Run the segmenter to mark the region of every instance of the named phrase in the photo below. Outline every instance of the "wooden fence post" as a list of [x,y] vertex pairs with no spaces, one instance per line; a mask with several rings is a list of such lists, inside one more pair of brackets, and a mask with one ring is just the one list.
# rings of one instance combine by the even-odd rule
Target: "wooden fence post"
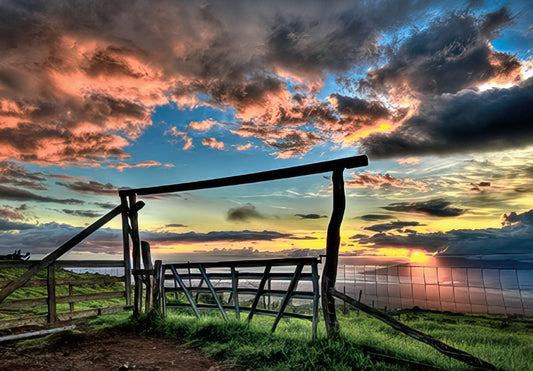
[[153,272],[154,267],[153,266],[151,258],[150,244],[146,241],[141,241],[141,252],[143,264],[145,270],[153,271],[147,273],[144,278],[146,289],[145,307],[145,311],[147,314],[151,306],[152,294]]
[[56,309],[56,296],[55,273],[55,264],[51,263],[47,268],[47,294],[48,316],[47,320],[49,324],[55,324],[57,316]]
[[[136,202],[136,194],[129,194],[129,216],[131,227],[129,230],[132,244],[132,250],[133,270],[139,270],[141,266],[141,262],[140,239],[138,225],[138,215],[137,210],[133,207]],[[142,309],[142,281],[139,274],[135,274],[134,277],[135,286],[134,301],[134,316],[138,316]]]
[[162,304],[162,298],[161,296],[164,292],[162,286],[164,283],[164,278],[162,278],[162,260],[156,260],[154,265],[153,288],[153,311],[159,315],[163,317]]
[[124,271],[125,279],[126,306],[131,308],[132,302],[132,290],[131,273],[132,265],[131,267],[130,248],[129,238],[130,234],[130,228],[128,220],[128,214],[129,210],[127,197],[121,195],[122,215],[122,224],[123,246]]
[[338,257],[340,242],[340,229],[345,209],[345,199],[343,173],[344,168],[338,168],[333,171],[332,181],[333,195],[333,209],[327,232],[326,255],[326,260],[323,269],[321,295],[322,293],[322,304],[328,337],[333,337],[339,334],[339,325],[337,319],[335,307],[335,300],[333,294],[335,287],[338,263]]

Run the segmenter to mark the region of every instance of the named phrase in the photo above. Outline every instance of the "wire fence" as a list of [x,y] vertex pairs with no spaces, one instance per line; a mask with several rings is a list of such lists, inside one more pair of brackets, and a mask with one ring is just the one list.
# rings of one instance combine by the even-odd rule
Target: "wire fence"
[[469,313],[483,313],[533,316],[533,269],[461,267],[397,266],[363,265],[340,265],[338,269],[337,284],[336,289],[378,309],[407,309],[416,306],[423,309]]

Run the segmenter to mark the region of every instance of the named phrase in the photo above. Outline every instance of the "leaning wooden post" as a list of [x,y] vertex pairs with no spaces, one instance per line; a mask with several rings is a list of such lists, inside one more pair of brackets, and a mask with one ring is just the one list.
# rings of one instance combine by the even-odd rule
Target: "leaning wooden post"
[[[138,224],[138,215],[137,210],[133,207],[136,202],[136,194],[129,194],[129,217],[131,226],[130,230],[130,234],[132,243],[132,250],[133,270],[139,270],[141,267],[141,257],[140,238]],[[137,316],[140,312],[142,308],[142,282],[141,278],[139,274],[134,274],[135,287],[134,304],[134,316]]]
[[130,243],[129,244],[130,228],[128,218],[128,214],[129,210],[128,205],[128,201],[126,196],[121,195],[122,215],[122,224],[123,246],[124,269],[125,281],[126,307],[131,307],[132,303],[132,298],[131,293],[132,293],[131,270]]
[[322,279],[322,304],[328,337],[335,337],[339,332],[339,326],[336,315],[335,306],[335,301],[333,294],[335,287],[337,272],[339,247],[340,245],[340,229],[345,209],[345,199],[343,173],[344,167],[334,169],[332,178],[333,196],[333,209],[327,232],[326,255],[326,259],[323,270]]

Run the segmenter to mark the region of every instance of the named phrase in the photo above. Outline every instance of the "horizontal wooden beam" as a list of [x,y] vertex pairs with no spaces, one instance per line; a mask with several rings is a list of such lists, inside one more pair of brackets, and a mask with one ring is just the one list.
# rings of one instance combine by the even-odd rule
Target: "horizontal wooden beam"
[[360,155],[346,158],[286,168],[247,174],[194,182],[165,185],[132,189],[123,189],[119,190],[119,196],[133,195],[146,195],[167,193],[188,191],[246,184],[303,176],[322,173],[332,171],[335,169],[348,169],[360,167],[368,165],[368,159],[366,155]]
[[[282,317],[303,319],[312,321],[312,316],[298,313],[284,312]],[[278,312],[276,311],[264,309],[258,309],[254,309],[254,314],[257,314],[271,316],[277,316]],[[201,304],[197,305],[197,309],[210,310],[217,310],[219,309],[217,305]],[[190,304],[176,304],[168,303],[167,306],[169,308],[190,308]],[[223,307],[225,310],[234,311],[236,307],[232,306],[224,305]],[[251,311],[251,307],[239,307],[240,311],[247,312]]]
[[263,267],[267,265],[276,266],[297,265],[301,263],[305,265],[316,264],[320,262],[320,257],[295,257],[293,258],[285,258],[263,259],[234,260],[232,261],[208,262],[187,262],[165,263],[164,267],[172,266],[177,269],[189,268],[197,268],[198,264],[200,264],[206,268],[229,268],[233,267],[237,268],[242,267]]

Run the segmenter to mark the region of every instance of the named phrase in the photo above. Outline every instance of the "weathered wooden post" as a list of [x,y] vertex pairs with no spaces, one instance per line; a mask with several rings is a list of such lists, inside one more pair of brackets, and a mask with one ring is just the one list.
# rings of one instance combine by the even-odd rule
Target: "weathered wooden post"
[[146,273],[144,276],[144,281],[146,288],[145,307],[145,311],[147,314],[151,306],[152,294],[153,272],[154,267],[153,266],[151,258],[150,244],[146,241],[141,241],[141,250],[143,266]]
[[326,259],[323,270],[322,279],[322,304],[328,337],[335,337],[339,332],[339,325],[337,319],[333,294],[335,287],[337,272],[339,247],[340,245],[340,229],[345,209],[345,199],[343,173],[344,167],[334,169],[332,178],[333,198],[333,208],[331,217],[327,231],[326,254]]
[[127,197],[125,195],[121,195],[122,217],[122,224],[123,246],[124,271],[125,279],[126,306],[131,307],[132,303],[132,299],[131,292],[132,294],[131,270],[130,245],[129,240],[130,232],[130,228],[129,224],[128,219],[129,210]]
[[136,202],[136,194],[134,193],[128,195],[129,201],[129,216],[131,228],[130,229],[130,233],[132,245],[132,255],[135,287],[134,300],[134,315],[136,316],[142,311],[142,281],[140,275],[136,271],[140,270],[141,266],[141,257],[140,238],[138,224],[138,213],[134,206]]
[[154,312],[163,317],[162,304],[162,295],[164,295],[164,289],[162,285],[164,285],[164,277],[162,277],[162,260],[156,260],[154,265],[153,288],[153,305],[152,307]]

